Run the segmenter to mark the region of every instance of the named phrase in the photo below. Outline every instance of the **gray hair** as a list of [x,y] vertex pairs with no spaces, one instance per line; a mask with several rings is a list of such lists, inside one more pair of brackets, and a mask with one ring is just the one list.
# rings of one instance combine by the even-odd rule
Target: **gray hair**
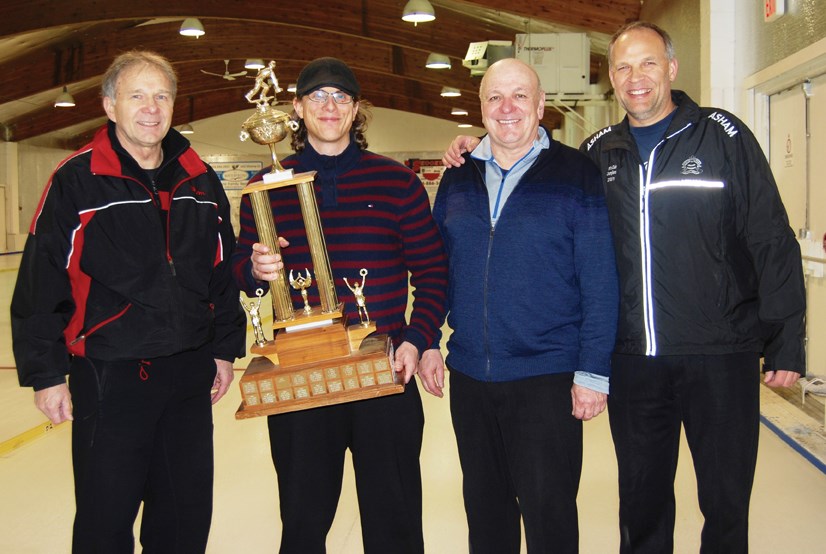
[[635,21],[624,25],[614,33],[608,45],[607,56],[610,68],[612,64],[612,53],[614,45],[621,36],[633,30],[646,29],[650,30],[658,34],[663,41],[665,48],[668,61],[672,61],[675,57],[675,49],[671,38],[667,32],[658,26],[652,23],[643,21]]
[[103,97],[108,97],[114,101],[115,99],[117,82],[123,71],[137,65],[147,65],[155,67],[165,75],[171,84],[171,94],[174,101],[177,93],[177,76],[175,71],[168,59],[161,55],[151,51],[135,50],[118,55],[106,71],[103,77],[101,92]]

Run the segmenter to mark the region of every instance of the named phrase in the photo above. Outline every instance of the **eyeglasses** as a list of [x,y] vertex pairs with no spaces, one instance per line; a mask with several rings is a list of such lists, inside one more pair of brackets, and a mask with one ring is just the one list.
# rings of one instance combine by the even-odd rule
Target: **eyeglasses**
[[331,96],[336,104],[347,104],[353,102],[353,96],[341,91],[329,92],[321,89],[317,89],[307,95],[311,101],[319,103],[326,103],[329,96],[330,98]]

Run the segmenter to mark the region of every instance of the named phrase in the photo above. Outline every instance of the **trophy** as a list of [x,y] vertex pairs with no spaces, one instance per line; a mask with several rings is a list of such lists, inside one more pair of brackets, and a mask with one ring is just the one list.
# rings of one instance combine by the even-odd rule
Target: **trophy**
[[[313,185],[316,171],[297,174],[283,168],[277,159],[275,145],[299,126],[289,115],[274,108],[276,94],[281,91],[274,71],[275,61],[259,71],[254,86],[244,97],[256,106],[256,112],[242,124],[241,140],[251,139],[270,148],[273,169],[258,183],[247,185],[241,192],[249,196],[260,243],[267,245],[271,252],[280,254],[276,228],[269,198],[270,189],[296,186],[313,267],[314,280],[308,269],[294,277],[291,270],[288,279],[282,267],[270,285],[273,314],[273,340],[265,340],[258,313],[262,294],[257,291],[257,304],[244,305],[253,325],[255,341],[250,350],[256,357],[251,361],[240,381],[242,403],[235,415],[238,419],[293,411],[399,393],[404,391],[403,379],[394,371],[394,350],[388,335],[376,334],[375,323],[369,320],[364,293],[367,269],[360,270],[361,282],[343,281],[356,297],[360,322],[348,326],[334,283]],[[315,284],[321,301],[319,306],[310,306],[307,290]],[[304,302],[303,308],[294,309],[289,286],[299,291]]]

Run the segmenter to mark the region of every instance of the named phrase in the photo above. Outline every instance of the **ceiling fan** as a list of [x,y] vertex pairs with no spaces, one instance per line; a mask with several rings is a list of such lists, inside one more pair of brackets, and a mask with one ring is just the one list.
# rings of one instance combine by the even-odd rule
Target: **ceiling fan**
[[235,80],[237,76],[238,77],[248,75],[246,70],[240,72],[234,73],[230,73],[228,67],[230,60],[228,59],[224,59],[225,67],[225,72],[222,74],[201,70],[201,72],[208,75],[217,76],[229,81]]

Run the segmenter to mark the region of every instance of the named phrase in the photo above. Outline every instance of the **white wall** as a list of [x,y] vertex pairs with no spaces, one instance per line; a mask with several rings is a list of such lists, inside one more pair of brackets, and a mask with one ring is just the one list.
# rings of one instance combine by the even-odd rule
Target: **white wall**
[[[698,102],[701,95],[701,60],[700,55],[702,34],[701,23],[700,0],[681,0],[677,2],[666,0],[647,0],[642,6],[640,19],[656,24],[669,33],[675,46],[677,60],[679,64],[677,77],[672,86],[676,89],[682,90]],[[715,3],[726,3],[727,0],[714,0]]]
[[21,250],[35,210],[38,204],[45,186],[56,166],[72,152],[61,150],[28,145],[20,142],[17,146],[17,166],[19,171],[17,197],[13,199],[13,203],[18,207],[19,213],[18,230],[19,234],[16,246],[9,245],[10,249]]

